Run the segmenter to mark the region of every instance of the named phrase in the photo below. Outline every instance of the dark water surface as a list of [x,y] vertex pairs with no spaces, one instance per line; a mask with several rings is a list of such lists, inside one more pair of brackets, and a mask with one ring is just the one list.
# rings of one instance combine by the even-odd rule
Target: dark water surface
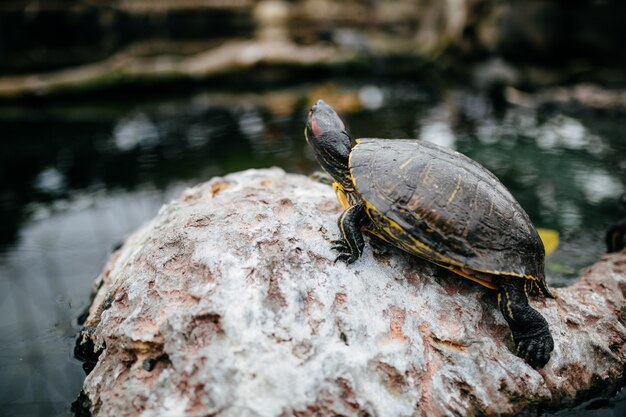
[[[264,93],[200,93],[187,97],[154,99],[137,102],[77,102],[42,105],[0,107],[0,325],[0,416],[66,416],[85,376],[80,363],[72,357],[77,317],[88,304],[91,286],[111,251],[129,234],[156,214],[160,206],[176,196],[183,188],[218,175],[254,167],[279,166],[290,172],[310,173],[317,167],[302,135],[309,103],[320,97],[337,107],[353,136],[420,138],[455,148],[487,166],[512,190],[537,226],[558,230],[562,244],[548,260],[548,283],[554,287],[571,284],[582,268],[593,263],[605,252],[603,237],[608,225],[626,215],[617,203],[617,197],[626,190],[626,143],[623,114],[576,109],[551,108],[533,109],[514,107],[494,111],[490,101],[480,93],[460,90],[437,95],[414,83],[367,85],[352,84],[339,85],[309,85]],[[626,400],[623,391],[619,400],[582,405],[575,415],[611,416],[624,415]]]

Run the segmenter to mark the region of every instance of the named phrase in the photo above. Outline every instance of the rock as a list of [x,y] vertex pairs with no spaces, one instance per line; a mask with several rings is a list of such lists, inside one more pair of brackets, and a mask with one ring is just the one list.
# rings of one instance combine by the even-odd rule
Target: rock
[[102,351],[93,370],[85,379],[82,403],[90,405],[93,416],[376,416],[513,415],[523,412],[532,414],[542,407],[564,407],[591,395],[616,391],[626,363],[626,251],[605,258],[584,272],[575,286],[557,290],[558,300],[532,299],[532,304],[549,321],[556,344],[551,361],[542,370],[534,370],[511,352],[510,330],[497,309],[495,293],[435,266],[392,249],[377,255],[368,246],[362,258],[353,265],[334,264],[328,240],[338,236],[336,221],[340,208],[329,186],[275,169],[251,170],[214,179],[184,192],[178,199],[163,207],[156,218],[136,233],[112,256],[97,282],[98,290],[80,339],[79,347],[93,343],[92,351]]

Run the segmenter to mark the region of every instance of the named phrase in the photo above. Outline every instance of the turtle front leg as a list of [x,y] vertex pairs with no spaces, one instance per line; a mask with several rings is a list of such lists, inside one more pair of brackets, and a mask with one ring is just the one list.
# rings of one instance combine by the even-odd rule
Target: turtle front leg
[[500,288],[498,296],[498,304],[499,308],[510,327],[516,348],[517,355],[525,359],[533,368],[541,368],[549,361],[551,352],[555,346],[547,322],[543,316],[529,305],[527,296],[524,290],[524,279],[518,279],[509,283],[503,284]]
[[365,208],[363,204],[358,204],[350,207],[344,211],[338,220],[338,225],[342,235],[342,238],[331,242],[334,246],[331,248],[338,251],[340,255],[335,259],[335,263],[340,260],[350,264],[357,260],[361,256],[364,246],[364,241],[362,233],[360,229],[367,217],[365,212]]

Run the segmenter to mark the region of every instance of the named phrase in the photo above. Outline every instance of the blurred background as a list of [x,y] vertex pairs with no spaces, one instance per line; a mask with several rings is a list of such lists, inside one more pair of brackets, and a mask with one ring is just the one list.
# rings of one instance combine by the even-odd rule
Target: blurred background
[[[88,304],[92,283],[111,252],[181,190],[217,175],[250,168],[279,166],[290,172],[309,173],[318,168],[302,134],[309,105],[320,97],[339,110],[354,137],[418,138],[455,148],[490,168],[510,189],[538,226],[559,231],[562,243],[546,263],[550,286],[571,285],[581,270],[605,254],[604,234],[608,227],[626,215],[617,198],[626,190],[626,47],[626,3],[612,0],[527,1],[455,0],[1,0],[0,5],[0,416],[69,416],[84,379],[81,363],[72,357],[78,317]],[[562,415],[618,416],[626,409],[625,393],[611,399],[596,399]]]

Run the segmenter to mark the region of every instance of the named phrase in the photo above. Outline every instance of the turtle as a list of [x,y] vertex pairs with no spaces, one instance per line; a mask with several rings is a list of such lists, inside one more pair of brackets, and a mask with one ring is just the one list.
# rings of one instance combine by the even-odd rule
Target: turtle
[[365,243],[363,231],[410,254],[440,266],[497,292],[498,307],[510,327],[516,354],[536,369],[548,364],[554,344],[547,320],[529,304],[528,296],[555,298],[545,282],[545,253],[543,244],[529,217],[505,186],[488,170],[472,159],[451,149],[415,139],[395,139],[363,138],[352,140],[336,111],[322,100],[318,100],[311,108],[305,127],[305,137],[321,166],[333,179],[333,187],[344,210],[337,220],[341,237],[331,242],[338,255],[335,261],[353,263],[362,255]]

